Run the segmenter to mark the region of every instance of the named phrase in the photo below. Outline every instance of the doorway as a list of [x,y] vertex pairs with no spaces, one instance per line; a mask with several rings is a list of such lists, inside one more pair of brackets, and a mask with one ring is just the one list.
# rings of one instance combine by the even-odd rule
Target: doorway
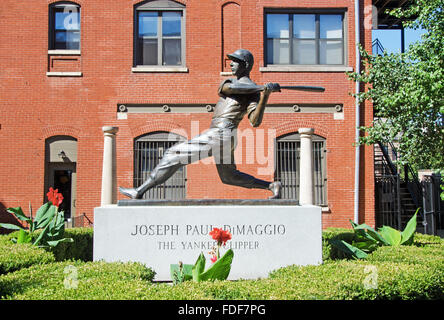
[[48,186],[46,189],[47,191],[51,187],[58,190],[58,192],[62,194],[63,200],[59,208],[59,209],[64,211],[65,220],[70,219],[75,216],[76,188],[76,167],[75,163],[69,164],[49,163],[49,173]]
[[76,188],[77,176],[76,172],[77,150],[77,140],[68,136],[56,136],[47,139],[46,144],[45,187],[44,202],[48,201],[46,194],[51,187],[58,190],[58,192],[62,194],[63,200],[60,205],[59,209],[64,211],[64,217],[66,222],[76,216]]

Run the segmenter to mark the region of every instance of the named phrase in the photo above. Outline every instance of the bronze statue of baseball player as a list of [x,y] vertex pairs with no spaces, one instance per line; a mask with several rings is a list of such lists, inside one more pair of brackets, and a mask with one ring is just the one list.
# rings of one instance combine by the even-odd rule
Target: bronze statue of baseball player
[[243,187],[270,190],[273,194],[270,199],[280,199],[282,186],[280,182],[270,182],[258,179],[250,175],[237,170],[234,160],[234,152],[237,142],[237,127],[246,114],[252,126],[256,127],[261,124],[265,108],[270,94],[284,89],[322,91],[322,88],[314,87],[282,87],[275,83],[268,83],[264,86],[258,86],[249,77],[254,62],[253,55],[248,50],[240,49],[226,56],[231,60],[230,66],[233,74],[236,78],[223,80],[218,91],[220,98],[215,107],[210,128],[191,140],[179,143],[167,150],[159,163],[153,170],[146,181],[140,186],[136,188],[120,188],[121,193],[133,199],[141,199],[144,193],[151,188],[164,182],[174,174],[180,167],[210,156],[214,156],[218,173],[223,183]]

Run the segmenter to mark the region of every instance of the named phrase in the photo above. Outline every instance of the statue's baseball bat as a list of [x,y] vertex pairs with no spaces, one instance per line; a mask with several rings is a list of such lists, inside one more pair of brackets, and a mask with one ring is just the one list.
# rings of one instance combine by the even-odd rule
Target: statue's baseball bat
[[[275,83],[273,83],[273,91],[280,91],[281,89],[288,90],[308,91],[313,92],[324,92],[326,88],[322,87],[312,86],[280,86],[279,84]],[[265,86],[259,86],[263,89],[261,90],[264,90]]]
[[309,91],[314,92],[324,92],[325,90],[325,88],[324,87],[310,86],[280,86],[280,89],[291,90]]

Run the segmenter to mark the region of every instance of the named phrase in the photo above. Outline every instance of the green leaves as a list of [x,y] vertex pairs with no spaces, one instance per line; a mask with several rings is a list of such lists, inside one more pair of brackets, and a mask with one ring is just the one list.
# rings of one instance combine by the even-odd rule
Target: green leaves
[[32,242],[34,231],[41,230],[37,238],[34,241],[32,245],[44,247],[54,247],[63,242],[73,242],[73,239],[69,238],[62,238],[64,231],[64,215],[63,211],[58,212],[58,207],[53,205],[51,202],[47,202],[40,207],[37,212],[34,220],[24,214],[21,207],[12,208],[8,208],[7,211],[15,215],[16,218],[29,224],[29,233],[19,226],[11,224],[0,224],[0,227],[15,230],[20,230],[18,237],[15,241],[17,243],[28,243]]
[[396,246],[400,245],[401,241],[401,234],[399,231],[388,226],[383,226],[383,227],[379,229],[379,231],[381,235],[386,241],[390,246]]
[[30,243],[32,240],[31,234],[22,229],[20,229],[19,234],[17,239],[17,243],[19,244],[24,243]]
[[227,279],[231,269],[231,266],[234,255],[233,249],[229,249],[222,258],[218,259],[209,269],[200,276],[200,281],[217,280],[225,280]]
[[353,228],[358,239],[362,239],[367,240],[373,243],[378,243],[386,245],[388,244],[386,240],[377,232],[372,228],[369,226],[365,224],[358,225],[354,223],[354,222],[350,220],[350,222]]
[[329,240],[331,244],[349,256],[356,259],[363,259],[367,258],[367,254],[374,251],[381,246],[389,246],[412,245],[417,224],[416,220],[419,209],[418,209],[407,224],[405,229],[401,232],[388,226],[379,227],[379,233],[372,228],[365,224],[358,225],[351,221],[350,221],[355,233],[355,237],[356,241],[354,241],[350,244],[343,240],[337,240],[333,239]]
[[205,271],[206,258],[202,252],[200,254],[194,265],[182,264],[174,264],[170,265],[170,273],[174,283],[179,283],[185,281],[192,280],[195,282],[207,281],[222,280],[226,280],[228,277],[231,270],[231,266],[234,255],[233,249],[229,249],[224,255],[213,264]]
[[234,255],[233,249],[229,249],[222,258],[218,259],[208,270],[204,272],[206,260],[202,252],[196,262],[196,263],[192,269],[192,277],[195,282],[214,280],[225,280],[227,279],[231,269],[231,266]]
[[[64,233],[64,215],[63,211],[58,212],[56,207],[52,205],[51,207],[46,210],[42,210],[41,217],[40,215],[41,221],[36,222],[38,226],[43,225],[44,229],[43,230],[34,244],[36,245],[53,247],[57,246],[60,242],[70,242],[74,241],[70,238],[61,238]],[[54,207],[56,209],[50,209]],[[38,212],[36,218],[37,220]]]
[[16,218],[22,221],[24,221],[30,223],[32,222],[31,218],[27,217],[23,212],[21,207],[16,207],[14,208],[7,208],[7,212],[14,214]]
[[13,230],[21,230],[22,228],[18,226],[13,224],[1,223],[0,222],[0,227],[2,227],[6,229]]
[[47,202],[38,209],[34,222],[34,225],[35,229],[45,228],[45,227],[54,217],[58,208],[50,203],[52,202]]
[[363,259],[367,258],[367,254],[365,252],[354,246],[349,244],[343,240],[337,240],[333,239],[329,241],[332,245],[336,247],[343,252],[352,257],[356,259]]
[[444,168],[444,120],[442,116],[444,101],[444,49],[444,13],[442,0],[414,0],[408,5],[391,11],[390,14],[400,17],[416,17],[413,21],[405,18],[403,24],[413,27],[422,27],[425,31],[421,40],[411,45],[405,53],[386,53],[380,56],[373,56],[361,49],[364,67],[360,74],[354,73],[348,73],[350,79],[366,84],[366,91],[358,94],[360,102],[367,100],[373,103],[376,117],[382,120],[361,128],[365,132],[360,140],[361,143],[370,145],[379,142],[397,141],[398,163],[402,165],[407,163],[416,169],[423,168],[440,169]]
[[401,234],[401,245],[409,245],[413,244],[414,234],[416,232],[417,222],[417,214],[419,210],[420,209],[418,209],[413,216],[409,221],[406,226],[404,230]]
[[192,271],[193,265],[189,264],[182,264],[181,262],[178,264],[171,264],[170,267],[170,274],[174,284],[183,283],[181,282],[192,280]]
[[193,281],[198,282],[202,281],[201,280],[201,274],[204,272],[206,260],[203,254],[204,253],[201,253],[198,258],[195,264],[192,269],[192,277]]

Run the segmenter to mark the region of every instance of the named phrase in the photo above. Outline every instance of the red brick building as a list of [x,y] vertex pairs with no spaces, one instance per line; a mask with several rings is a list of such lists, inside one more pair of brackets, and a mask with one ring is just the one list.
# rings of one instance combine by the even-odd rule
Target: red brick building
[[[323,226],[347,227],[354,216],[355,172],[355,99],[349,94],[355,92],[355,85],[344,72],[355,70],[355,0],[278,1],[274,0],[221,0],[135,1],[80,0],[73,2],[43,0],[21,1],[3,0],[0,5],[1,82],[0,159],[0,221],[11,221],[12,217],[3,210],[8,207],[22,206],[26,211],[30,202],[35,211],[43,202],[50,185],[65,190],[66,208],[72,218],[83,214],[93,221],[93,209],[100,205],[103,146],[103,126],[119,127],[116,137],[117,186],[135,186],[152,165],[145,163],[153,149],[161,157],[163,143],[170,131],[189,138],[208,128],[211,120],[211,109],[218,100],[217,88],[222,81],[230,76],[226,54],[240,48],[250,49],[256,59],[250,77],[258,84],[276,82],[285,85],[324,86],[325,92],[286,91],[271,94],[261,127],[253,129],[245,118],[239,126],[240,136],[237,157],[238,169],[265,180],[285,180],[285,197],[297,198],[298,170],[298,128],[314,128],[315,169],[315,201],[323,207]],[[229,186],[221,183],[214,164],[198,162],[190,165],[170,184],[166,196],[193,198],[267,198],[270,192]],[[374,226],[373,148],[361,147],[359,170],[359,220]],[[360,43],[371,51],[371,28],[364,28],[364,8],[372,4],[370,0],[362,0],[360,4]],[[363,103],[360,107],[361,125],[369,124],[373,117],[371,105]]]

